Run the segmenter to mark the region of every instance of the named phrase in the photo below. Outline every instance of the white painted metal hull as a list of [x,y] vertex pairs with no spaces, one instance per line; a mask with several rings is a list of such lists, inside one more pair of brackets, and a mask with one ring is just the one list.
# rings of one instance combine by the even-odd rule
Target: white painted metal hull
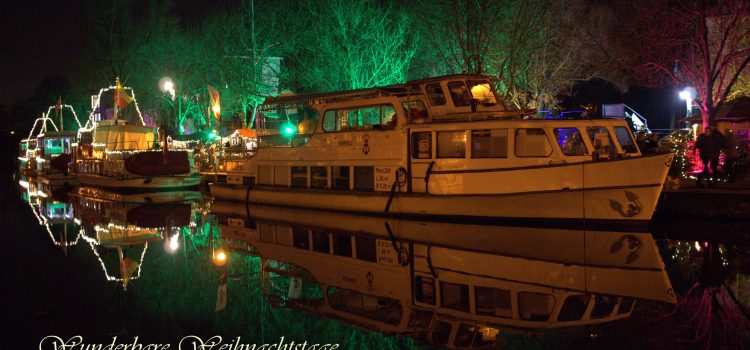
[[80,173],[75,175],[80,184],[109,188],[126,189],[149,189],[154,190],[167,189],[186,188],[200,185],[200,178],[197,176],[169,176],[147,177],[138,177],[123,179],[118,179],[110,177],[90,174],[84,174]]

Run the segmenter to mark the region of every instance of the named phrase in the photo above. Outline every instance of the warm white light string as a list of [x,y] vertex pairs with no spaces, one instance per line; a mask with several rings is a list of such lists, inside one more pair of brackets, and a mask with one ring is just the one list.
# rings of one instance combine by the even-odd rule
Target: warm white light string
[[[107,268],[97,250],[95,246],[99,244],[96,241],[96,240],[83,233],[83,239],[88,242],[92,250],[99,261],[102,268],[108,281],[114,281],[121,282],[124,280],[121,278],[113,277],[109,275]],[[146,252],[148,248],[148,242],[145,242],[144,248],[141,254],[140,259],[139,265],[135,276],[130,278],[130,280],[135,280],[139,278],[141,274],[141,270]],[[84,232],[82,227],[80,232]]]
[[[61,105],[61,114],[62,112],[62,108],[68,108],[72,113],[79,128],[83,127],[82,126],[76,112],[74,108],[70,105],[64,104],[66,105]],[[56,106],[55,105],[51,105],[46,112],[43,117],[53,122],[53,126],[54,125],[54,121],[50,118],[49,119],[49,115],[54,108],[55,110]],[[56,131],[59,131],[56,126]],[[46,130],[46,124],[45,126],[45,132]]]
[[[41,207],[38,213],[35,206],[29,202],[27,202],[31,208],[33,213],[40,225],[44,226],[48,234],[54,245],[63,247],[63,244],[59,242],[55,239],[50,227],[48,221],[45,216],[41,212]],[[77,238],[72,242],[66,242],[65,247],[68,247],[76,245],[81,237],[81,233],[79,230],[79,234],[75,237]]]
[[[103,88],[99,90],[96,100],[96,104],[92,110],[86,123],[83,128],[85,129],[92,128],[96,126],[94,119],[94,115],[100,107],[101,97],[102,93],[104,92],[113,90],[117,88],[116,86],[108,86],[110,87]],[[136,111],[138,115],[141,122],[141,125],[145,126],[145,122],[143,118],[137,101],[133,89],[128,87],[122,87],[123,90],[130,90],[131,96],[135,105]],[[117,106],[113,107],[117,109]]]

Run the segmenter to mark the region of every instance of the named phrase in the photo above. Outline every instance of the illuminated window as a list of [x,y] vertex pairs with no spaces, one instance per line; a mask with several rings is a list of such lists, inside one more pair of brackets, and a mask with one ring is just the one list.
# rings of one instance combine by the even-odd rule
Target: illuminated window
[[497,100],[495,95],[490,85],[487,81],[468,81],[468,83],[472,97],[480,104],[484,106],[492,106],[497,104]]
[[580,156],[587,155],[588,151],[584,142],[577,128],[555,128],[554,133],[555,137],[560,148],[563,153],[568,156]]
[[466,153],[466,131],[462,130],[463,131],[447,131],[437,132],[437,158],[464,158]]
[[428,132],[413,132],[412,135],[411,145],[412,149],[412,158],[419,159],[431,159],[431,137],[431,132],[427,131]]

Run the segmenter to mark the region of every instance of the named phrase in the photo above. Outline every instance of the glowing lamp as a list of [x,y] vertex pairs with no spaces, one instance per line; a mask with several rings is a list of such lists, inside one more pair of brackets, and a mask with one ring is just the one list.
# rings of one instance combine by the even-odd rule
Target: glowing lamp
[[213,104],[212,106],[212,110],[215,114],[219,114],[221,110],[220,105],[218,104]]
[[295,125],[291,123],[287,122],[288,123],[284,123],[281,127],[281,134],[285,137],[290,138],[296,134],[297,133],[297,129]]
[[226,264],[227,256],[224,250],[223,249],[219,249],[214,252],[214,264],[218,266],[222,266]]
[[176,94],[174,82],[169,77],[165,77],[160,80],[160,85],[162,92],[166,93],[170,93],[169,94],[174,101],[174,99]]
[[175,252],[179,247],[179,235],[175,234],[167,240],[167,242],[166,247],[168,252],[171,253]]

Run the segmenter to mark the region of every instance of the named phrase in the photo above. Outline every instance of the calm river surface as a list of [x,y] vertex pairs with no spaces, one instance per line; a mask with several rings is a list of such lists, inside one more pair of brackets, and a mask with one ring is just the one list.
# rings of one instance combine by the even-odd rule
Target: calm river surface
[[381,349],[428,348],[432,346],[525,349],[608,348],[612,349],[737,348],[748,347],[748,308],[750,304],[750,227],[745,224],[656,217],[649,232],[588,231],[571,229],[483,226],[464,223],[423,222],[213,201],[202,192],[116,193],[89,187],[57,190],[9,173],[3,174],[0,210],[4,247],[2,262],[5,319],[11,321],[1,348],[54,348],[48,335],[67,340],[80,334],[82,350],[86,344],[170,344],[172,348],[193,349],[196,339],[219,344],[212,349],[241,349],[240,345],[305,345],[339,344],[340,349]]

